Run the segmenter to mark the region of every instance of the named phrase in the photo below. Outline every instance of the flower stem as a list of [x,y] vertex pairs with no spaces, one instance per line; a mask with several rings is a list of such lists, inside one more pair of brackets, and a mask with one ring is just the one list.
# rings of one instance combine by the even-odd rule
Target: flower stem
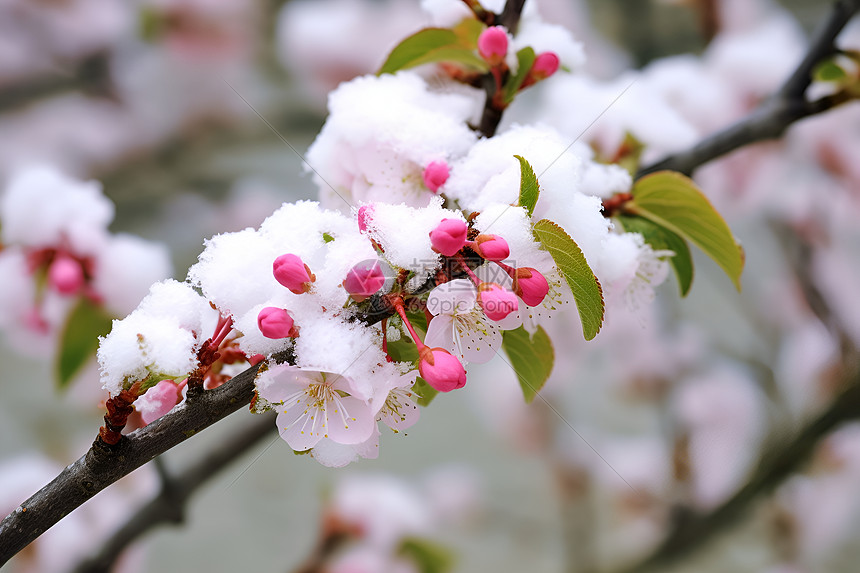
[[417,334],[406,315],[402,299],[398,297],[393,301],[393,305],[396,311],[401,318],[404,324],[408,330],[419,351],[419,352],[426,346]]

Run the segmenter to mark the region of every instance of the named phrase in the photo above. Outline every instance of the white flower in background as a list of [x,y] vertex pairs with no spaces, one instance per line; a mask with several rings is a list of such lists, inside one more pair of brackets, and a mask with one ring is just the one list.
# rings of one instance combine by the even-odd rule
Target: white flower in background
[[82,182],[66,176],[49,166],[32,166],[14,173],[0,199],[0,267],[6,270],[3,281],[10,287],[0,290],[0,327],[33,333],[39,343],[25,345],[24,351],[42,353],[63,325],[70,310],[80,300],[85,299],[111,313],[123,315],[131,311],[145,294],[152,283],[170,275],[169,254],[164,246],[127,235],[112,235],[107,228],[114,216],[114,206],[101,192],[101,185],[96,181]]
[[359,202],[377,201],[419,207],[427,205],[435,194],[425,183],[424,170],[433,163],[449,162],[466,153],[478,137],[466,124],[479,108],[473,100],[461,94],[435,91],[415,72],[407,71],[391,75],[360,77],[341,85],[329,95],[329,117],[307,153],[308,164],[314,166],[314,178],[320,190],[320,198],[325,207],[347,211]]
[[424,343],[431,347],[439,347],[445,349],[464,362],[484,363],[492,359],[501,346],[502,337],[497,326],[487,318],[477,301],[477,290],[470,280],[458,279],[437,286],[430,294],[427,300],[427,308],[435,317],[430,321]]

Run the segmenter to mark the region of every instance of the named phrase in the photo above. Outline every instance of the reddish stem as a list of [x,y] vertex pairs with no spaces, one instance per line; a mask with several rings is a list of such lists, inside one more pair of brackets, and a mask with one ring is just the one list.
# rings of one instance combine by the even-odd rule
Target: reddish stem
[[480,285],[481,281],[474,273],[472,270],[466,263],[462,256],[457,254],[456,259],[465,271],[470,278],[474,283],[476,287]]
[[418,336],[408,319],[404,308],[402,299],[399,297],[393,301],[393,306],[407,328],[411,336],[419,351],[419,352],[427,346],[425,345]]

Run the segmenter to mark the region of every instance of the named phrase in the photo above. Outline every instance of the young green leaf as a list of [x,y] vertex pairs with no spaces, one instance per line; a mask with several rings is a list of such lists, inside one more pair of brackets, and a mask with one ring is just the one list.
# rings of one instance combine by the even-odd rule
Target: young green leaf
[[567,233],[555,223],[547,219],[542,219],[535,224],[533,230],[535,237],[550,254],[569,285],[573,294],[581,320],[585,339],[592,340],[600,330],[604,317],[604,303],[601,285],[588,264],[579,247]]
[[503,87],[504,102],[508,103],[512,102],[531,69],[536,58],[534,50],[530,47],[525,47],[517,52],[518,65],[516,74],[510,74]]
[[411,560],[417,566],[417,570],[421,573],[446,573],[452,569],[454,562],[452,555],[447,549],[436,543],[422,538],[406,538],[402,542],[398,552],[401,556]]
[[734,238],[727,224],[692,180],[679,173],[667,171],[662,171],[645,176],[635,182],[632,190],[633,200],[624,208],[628,212],[643,217],[695,244],[721,267],[740,291],[740,278],[744,265],[743,251]]
[[837,60],[833,58],[829,58],[822,61],[817,65],[813,71],[813,77],[816,81],[829,83],[832,82],[838,83],[847,79],[848,75],[844,68],[840,66]]
[[413,392],[418,396],[417,404],[423,407],[428,406],[438,393],[438,391],[432,387],[421,377],[417,377],[416,381],[412,388]]
[[554,361],[554,350],[550,339],[542,327],[538,326],[537,332],[531,336],[522,326],[514,330],[504,331],[502,347],[516,373],[524,395],[525,401],[530,404],[537,394],[542,388],[552,372]]
[[531,217],[539,197],[540,190],[537,178],[531,165],[521,156],[515,155],[520,163],[521,171],[521,179],[519,199],[519,205],[526,208],[529,216]]
[[60,349],[56,360],[55,367],[57,382],[60,389],[65,389],[87,360],[95,354],[99,343],[98,337],[108,334],[111,329],[112,319],[104,310],[83,297],[69,315],[60,337]]
[[488,64],[475,53],[478,37],[485,26],[480,22],[471,18],[463,21],[452,29],[444,28],[427,28],[419,31],[405,39],[392,50],[378,74],[391,73],[429,63],[446,61],[459,63],[482,73],[489,70]]
[[641,234],[646,242],[655,250],[669,250],[675,253],[669,260],[678,281],[681,296],[685,297],[689,292],[694,274],[693,262],[687,242],[673,232],[645,218],[621,215],[615,218],[625,231]]

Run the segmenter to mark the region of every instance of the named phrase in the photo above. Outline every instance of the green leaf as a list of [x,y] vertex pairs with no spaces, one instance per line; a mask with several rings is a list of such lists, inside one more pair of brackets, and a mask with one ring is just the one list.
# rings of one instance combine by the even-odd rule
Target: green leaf
[[448,549],[437,543],[421,538],[407,538],[403,540],[398,552],[402,556],[413,561],[417,566],[419,573],[446,573],[452,569],[454,562],[454,558]]
[[838,63],[838,62],[831,58],[820,62],[815,68],[812,75],[813,75],[814,80],[821,82],[834,82],[838,83],[848,79],[848,74]]
[[507,355],[520,383],[526,403],[531,403],[537,394],[542,388],[552,372],[554,361],[554,350],[550,338],[542,327],[538,326],[537,332],[530,336],[523,326],[514,330],[504,331],[502,347]]
[[516,55],[518,62],[517,74],[510,74],[503,87],[504,102],[508,103],[512,102],[530,71],[537,56],[532,47],[527,47],[518,51]]
[[568,234],[554,222],[543,218],[535,224],[533,231],[535,236],[541,243],[544,249],[548,251],[569,285],[573,294],[581,320],[585,339],[590,340],[596,336],[602,326],[604,315],[604,303],[601,286],[578,246]]
[[740,278],[744,265],[743,251],[734,238],[727,224],[692,180],[679,173],[668,171],[662,171],[643,177],[635,182],[632,190],[633,200],[626,205],[625,210],[645,218],[673,232],[696,245],[719,265],[740,290]]
[[60,348],[55,365],[55,370],[59,389],[65,389],[87,360],[95,354],[99,344],[98,336],[103,336],[111,332],[112,318],[100,307],[83,297],[69,315],[60,337]]
[[429,63],[446,61],[459,63],[483,73],[489,70],[488,64],[475,53],[478,37],[485,27],[482,23],[473,18],[468,18],[453,28],[426,28],[406,38],[392,50],[378,74],[391,73]]
[[520,163],[521,171],[521,181],[519,199],[519,205],[526,208],[529,216],[531,217],[539,197],[540,190],[537,178],[531,165],[521,156],[515,155]]
[[421,406],[424,407],[428,406],[438,393],[438,391],[432,387],[421,377],[417,377],[412,389],[418,397],[417,403]]
[[675,254],[669,260],[679,284],[680,293],[683,298],[689,293],[694,274],[693,263],[689,247],[686,241],[673,232],[659,225],[641,217],[625,216],[621,215],[615,218],[625,231],[641,234],[646,242],[655,250],[672,250]]
[[404,334],[399,340],[387,342],[388,355],[396,362],[405,362],[416,363],[419,357],[416,345]]

